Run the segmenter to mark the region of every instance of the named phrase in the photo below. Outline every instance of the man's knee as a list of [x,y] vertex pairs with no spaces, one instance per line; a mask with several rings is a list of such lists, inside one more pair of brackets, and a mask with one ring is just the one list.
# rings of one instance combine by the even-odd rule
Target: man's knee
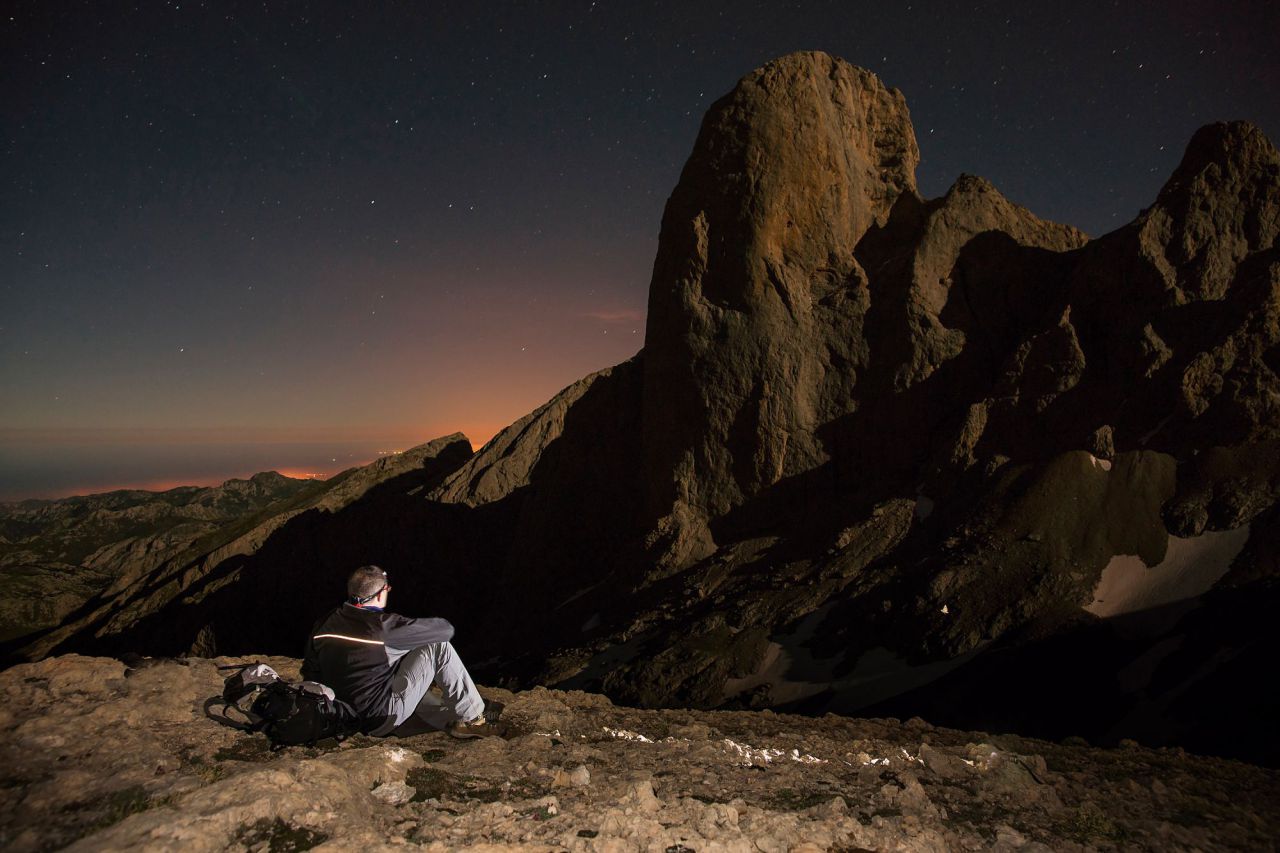
[[412,650],[402,656],[394,666],[393,671],[392,688],[398,692],[403,692],[409,683],[423,679],[429,683],[434,677],[440,658],[438,652],[429,646],[424,646]]

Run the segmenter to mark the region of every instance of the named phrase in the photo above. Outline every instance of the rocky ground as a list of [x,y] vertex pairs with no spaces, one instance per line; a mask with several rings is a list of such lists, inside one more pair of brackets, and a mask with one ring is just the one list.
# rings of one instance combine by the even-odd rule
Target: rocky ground
[[[131,669],[117,660],[69,655],[0,672],[0,848],[7,850],[339,850],[421,846],[433,849],[625,850],[912,850],[1265,849],[1280,835],[1280,773],[1244,764],[1137,746],[1111,750],[932,727],[923,721],[810,718],[762,712],[653,711],[616,707],[599,695],[536,689],[525,692],[483,691],[507,703],[510,736],[462,742],[438,733],[380,740],[364,737],[271,753],[263,736],[239,733],[205,716],[206,702],[221,692],[220,659],[148,660]],[[297,660],[266,658],[285,677],[296,676]]]

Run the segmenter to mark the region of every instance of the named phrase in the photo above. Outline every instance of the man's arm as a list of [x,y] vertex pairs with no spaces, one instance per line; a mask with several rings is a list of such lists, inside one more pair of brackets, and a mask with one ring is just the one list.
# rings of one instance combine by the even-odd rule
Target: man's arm
[[453,626],[447,621],[441,618],[411,618],[387,612],[383,617],[384,639],[386,646],[397,649],[410,650],[429,644],[446,642],[450,640],[454,634]]

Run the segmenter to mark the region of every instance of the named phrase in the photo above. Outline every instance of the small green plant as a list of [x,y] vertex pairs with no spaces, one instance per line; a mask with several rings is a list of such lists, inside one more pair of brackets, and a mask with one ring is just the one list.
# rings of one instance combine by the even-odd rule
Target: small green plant
[[968,826],[987,841],[994,842],[996,838],[995,825],[1001,821],[1014,825],[1008,813],[1000,809],[995,808],[982,801],[976,800],[962,800],[947,804],[947,811],[951,822]]
[[446,799],[475,801],[487,803],[512,799],[527,799],[543,795],[545,791],[543,786],[531,779],[517,779],[505,784],[496,784],[481,778],[463,775],[454,775],[433,767],[423,767],[410,770],[406,777],[406,784],[416,789],[412,802],[420,802],[430,799]]
[[238,738],[229,745],[214,752],[213,759],[217,761],[265,762],[273,759],[274,755],[271,751],[269,742],[263,737]]
[[133,786],[110,793],[104,800],[107,812],[104,818],[104,825],[114,824],[133,814],[139,813],[150,808],[153,804],[146,792],[141,786]]
[[278,817],[273,819],[263,818],[240,827],[236,834],[236,841],[248,848],[252,849],[266,843],[269,853],[291,853],[308,850],[321,844],[329,838],[326,834],[303,827],[295,826]]
[[1082,843],[1088,843],[1099,840],[1122,842],[1129,838],[1129,832],[1122,826],[1116,823],[1102,811],[1100,807],[1090,801],[1080,805],[1069,815],[1055,826],[1058,834],[1069,839]]
[[411,802],[421,802],[431,799],[441,799],[451,792],[455,786],[448,774],[435,768],[424,767],[411,769],[406,776],[406,784],[414,788],[415,792]]
[[1214,810],[1213,805],[1205,798],[1190,794],[1184,794],[1173,799],[1168,819],[1173,823],[1191,827],[1208,825],[1213,818],[1209,817]]
[[522,813],[527,816],[531,817],[536,821],[541,821],[548,820],[555,816],[551,810],[550,806],[543,804]]
[[226,771],[222,765],[207,762],[201,755],[187,754],[182,756],[181,761],[182,769],[198,777],[206,783],[216,782],[225,777]]
[[130,816],[157,807],[167,805],[172,801],[171,797],[152,798],[141,785],[135,785],[113,791],[94,801],[75,805],[71,808],[98,813],[98,817],[86,828],[90,833],[116,824]]
[[782,788],[777,791],[772,798],[770,804],[775,810],[801,811],[826,802],[834,796],[831,792],[815,791],[797,791],[790,788]]
[[485,803],[497,802],[506,798],[507,792],[500,786],[489,785],[481,782],[472,781],[467,784],[461,792],[462,798]]

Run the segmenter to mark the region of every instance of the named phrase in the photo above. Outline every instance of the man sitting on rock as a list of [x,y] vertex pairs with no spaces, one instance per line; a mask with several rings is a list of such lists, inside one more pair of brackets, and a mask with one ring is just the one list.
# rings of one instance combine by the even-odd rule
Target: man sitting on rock
[[[315,624],[302,667],[302,678],[325,684],[334,690],[337,697],[353,706],[363,721],[363,731],[374,736],[387,736],[412,719],[420,725],[417,730],[442,728],[455,737],[474,738],[497,733],[496,721],[502,707],[500,703],[490,703],[488,709],[450,641],[455,629],[442,618],[410,618],[385,611],[391,587],[386,571],[369,564],[354,570],[347,582],[348,600]],[[443,703],[428,691],[434,682],[443,692]]]

